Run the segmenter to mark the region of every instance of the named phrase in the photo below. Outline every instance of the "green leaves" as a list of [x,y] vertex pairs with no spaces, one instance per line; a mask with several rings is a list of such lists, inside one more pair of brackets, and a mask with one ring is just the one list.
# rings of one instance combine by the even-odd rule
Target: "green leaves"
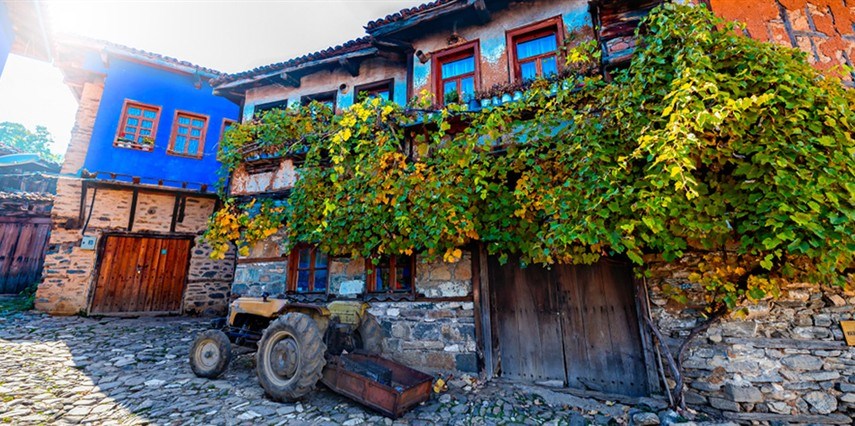
[[[369,99],[336,116],[312,111],[275,112],[230,131],[220,156],[230,171],[239,165],[246,147],[254,143],[283,156],[296,146],[307,146],[306,159],[286,210],[290,242],[313,242],[331,254],[362,256],[419,252],[422,256],[449,261],[460,259],[459,248],[473,241],[485,242],[489,251],[504,259],[516,254],[526,263],[591,263],[603,256],[625,256],[640,266],[650,258],[677,261],[687,253],[701,254],[703,261],[696,266],[691,279],[707,290],[703,301],[707,312],[779,294],[782,279],[807,279],[839,284],[846,281],[843,271],[855,262],[855,205],[855,131],[855,95],[836,80],[817,73],[797,51],[735,35],[732,28],[705,9],[667,3],[649,14],[635,58],[628,69],[616,72],[608,85],[596,77],[578,77],[557,83],[557,93],[550,95],[550,82],[535,82],[522,100],[468,115],[453,109],[432,112],[408,111],[394,104]],[[688,302],[678,285],[669,290],[676,301]],[[225,217],[220,221],[234,234],[234,223]],[[591,58],[574,51],[572,60]]]

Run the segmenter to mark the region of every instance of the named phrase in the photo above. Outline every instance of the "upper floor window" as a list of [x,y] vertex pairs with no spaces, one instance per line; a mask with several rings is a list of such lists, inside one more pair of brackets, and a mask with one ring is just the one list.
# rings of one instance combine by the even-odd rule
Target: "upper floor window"
[[287,109],[287,99],[281,100],[272,102],[255,105],[253,111],[253,118],[257,118],[261,116],[265,112],[270,111],[276,109]]
[[393,99],[393,95],[394,79],[389,79],[387,80],[357,86],[354,88],[355,94],[355,102],[358,103],[366,99],[374,98],[378,98],[389,101]]
[[558,73],[559,66],[558,47],[562,44],[563,36],[561,17],[555,17],[518,29],[509,31],[507,35],[515,81],[530,80],[551,75]]
[[202,115],[179,111],[176,111],[176,115],[173,124],[168,152],[172,154],[201,158],[207,129],[208,118]]
[[367,282],[367,291],[376,293],[397,292],[412,292],[414,287],[415,267],[415,256],[407,256],[401,255],[397,256],[383,256],[375,266],[371,260],[366,260]]
[[114,145],[127,148],[141,149],[147,151],[153,150],[155,137],[161,109],[160,107],[140,103],[135,101],[125,100],[123,111],[120,121]]
[[290,272],[288,275],[288,290],[300,293],[318,293],[326,291],[329,277],[328,270],[329,267],[328,256],[313,246],[305,245],[299,245],[292,250],[289,260]]
[[478,40],[466,44],[434,53],[435,60],[433,70],[435,77],[435,93],[437,101],[441,104],[453,103],[465,101],[472,97],[480,85],[479,66],[479,51]]
[[309,105],[312,101],[317,102],[327,106],[332,109],[335,110],[336,99],[337,91],[330,91],[326,92],[302,96],[301,99],[301,105],[304,106]]

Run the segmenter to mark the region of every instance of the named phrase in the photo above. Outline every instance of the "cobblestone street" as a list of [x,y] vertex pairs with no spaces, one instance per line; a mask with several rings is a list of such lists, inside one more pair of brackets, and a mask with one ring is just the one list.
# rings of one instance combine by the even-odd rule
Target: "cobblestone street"
[[[207,321],[187,318],[97,319],[74,317],[51,317],[34,313],[17,313],[0,317],[0,423],[25,424],[341,424],[394,424],[387,419],[327,390],[321,385],[303,401],[293,404],[276,403],[266,399],[255,377],[253,355],[248,353],[236,356],[222,380],[197,379],[188,367],[187,350],[196,332],[206,327]],[[618,404],[600,404],[594,401],[565,395],[551,405],[542,397],[512,385],[492,384],[476,389],[463,380],[451,380],[449,391],[414,409],[395,424],[614,424],[628,424],[629,407]]]

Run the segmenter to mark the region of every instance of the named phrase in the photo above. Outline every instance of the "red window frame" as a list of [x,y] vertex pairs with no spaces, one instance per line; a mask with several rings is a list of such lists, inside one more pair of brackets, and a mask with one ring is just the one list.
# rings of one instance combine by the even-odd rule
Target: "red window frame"
[[556,45],[558,49],[551,53],[546,53],[529,58],[526,58],[525,62],[535,61],[538,77],[542,77],[542,60],[549,57],[555,57],[556,61],[556,68],[560,72],[563,64],[559,57],[558,53],[564,41],[564,32],[563,21],[560,16],[556,16],[518,28],[507,31],[506,35],[508,51],[509,64],[512,75],[512,81],[517,82],[521,80],[521,63],[518,59],[516,45],[521,43],[542,37],[548,34],[556,34]]
[[[366,291],[369,293],[408,293],[415,294],[415,287],[416,267],[415,256],[397,255],[399,256],[382,256],[376,266],[371,259],[366,259]],[[409,288],[402,288],[401,283],[397,282],[397,273],[392,273],[398,266],[398,258],[401,258],[408,262],[410,267],[410,279]],[[384,268],[389,269],[389,289],[376,289],[376,278],[377,270]]]
[[[480,43],[477,39],[470,42],[450,48],[434,52],[432,55],[432,71],[434,88],[433,92],[436,98],[437,104],[440,106],[444,105],[444,86],[445,82],[457,80],[457,84],[458,94],[460,90],[461,79],[474,76],[474,91],[480,90],[481,83],[480,50]],[[469,56],[473,56],[474,62],[474,71],[471,73],[463,74],[449,78],[443,78],[442,73],[442,65],[446,63],[462,59]]]
[[[162,108],[158,106],[142,103],[128,99],[124,99],[122,112],[114,141],[114,146],[126,148],[139,149],[149,151],[153,150]],[[155,117],[152,119],[153,123],[151,130],[152,145],[139,144],[138,139],[141,128],[141,124],[134,126],[127,126],[127,120],[129,117],[128,111],[130,107],[137,107],[144,111],[147,110],[155,112]],[[125,137],[128,133],[125,131],[126,127],[134,127],[135,131],[131,138]]]
[[[316,293],[326,293],[329,289],[330,277],[329,272],[330,258],[327,254],[327,262],[326,266],[322,268],[318,268],[316,264],[316,256],[318,252],[317,246],[306,244],[300,244],[293,248],[289,256],[288,265],[287,290],[294,293],[298,292],[297,285],[298,276],[300,271],[308,271],[309,275],[308,290],[299,294]],[[315,291],[315,272],[318,270],[327,270],[325,288],[321,291]],[[308,268],[301,268],[299,264],[301,251],[309,249],[310,259]]]
[[[205,115],[190,112],[186,111],[176,110],[173,121],[170,139],[167,151],[168,154],[199,159],[203,157],[205,141],[207,135],[207,131],[209,123],[209,117]],[[191,137],[190,132],[194,129],[201,129],[201,134],[199,137],[200,141],[195,154],[184,152],[184,153],[174,151],[175,142],[178,135],[179,127],[188,127],[187,140],[188,145]],[[179,117],[188,117],[192,122],[189,126],[181,126],[179,123]],[[193,119],[199,119],[203,120],[203,126],[200,128],[192,125]]]

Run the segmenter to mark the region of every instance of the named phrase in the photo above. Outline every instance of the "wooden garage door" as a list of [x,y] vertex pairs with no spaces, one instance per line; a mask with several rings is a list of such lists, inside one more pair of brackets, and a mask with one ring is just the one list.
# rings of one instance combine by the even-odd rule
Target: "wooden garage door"
[[28,286],[39,281],[44,259],[45,251],[51,227],[50,218],[0,218],[0,294],[18,294]]
[[496,258],[491,257],[489,263],[490,286],[495,300],[493,316],[497,323],[502,375],[517,379],[541,382],[559,381],[570,387],[636,396],[647,394],[648,388],[643,349],[637,318],[631,267],[608,259],[591,266],[556,265],[549,269],[538,266],[521,267],[514,261],[501,266]]
[[122,236],[107,236],[103,248],[95,292],[91,305],[90,312],[94,314],[113,314],[143,312],[179,312],[186,279],[191,240],[187,239]]

